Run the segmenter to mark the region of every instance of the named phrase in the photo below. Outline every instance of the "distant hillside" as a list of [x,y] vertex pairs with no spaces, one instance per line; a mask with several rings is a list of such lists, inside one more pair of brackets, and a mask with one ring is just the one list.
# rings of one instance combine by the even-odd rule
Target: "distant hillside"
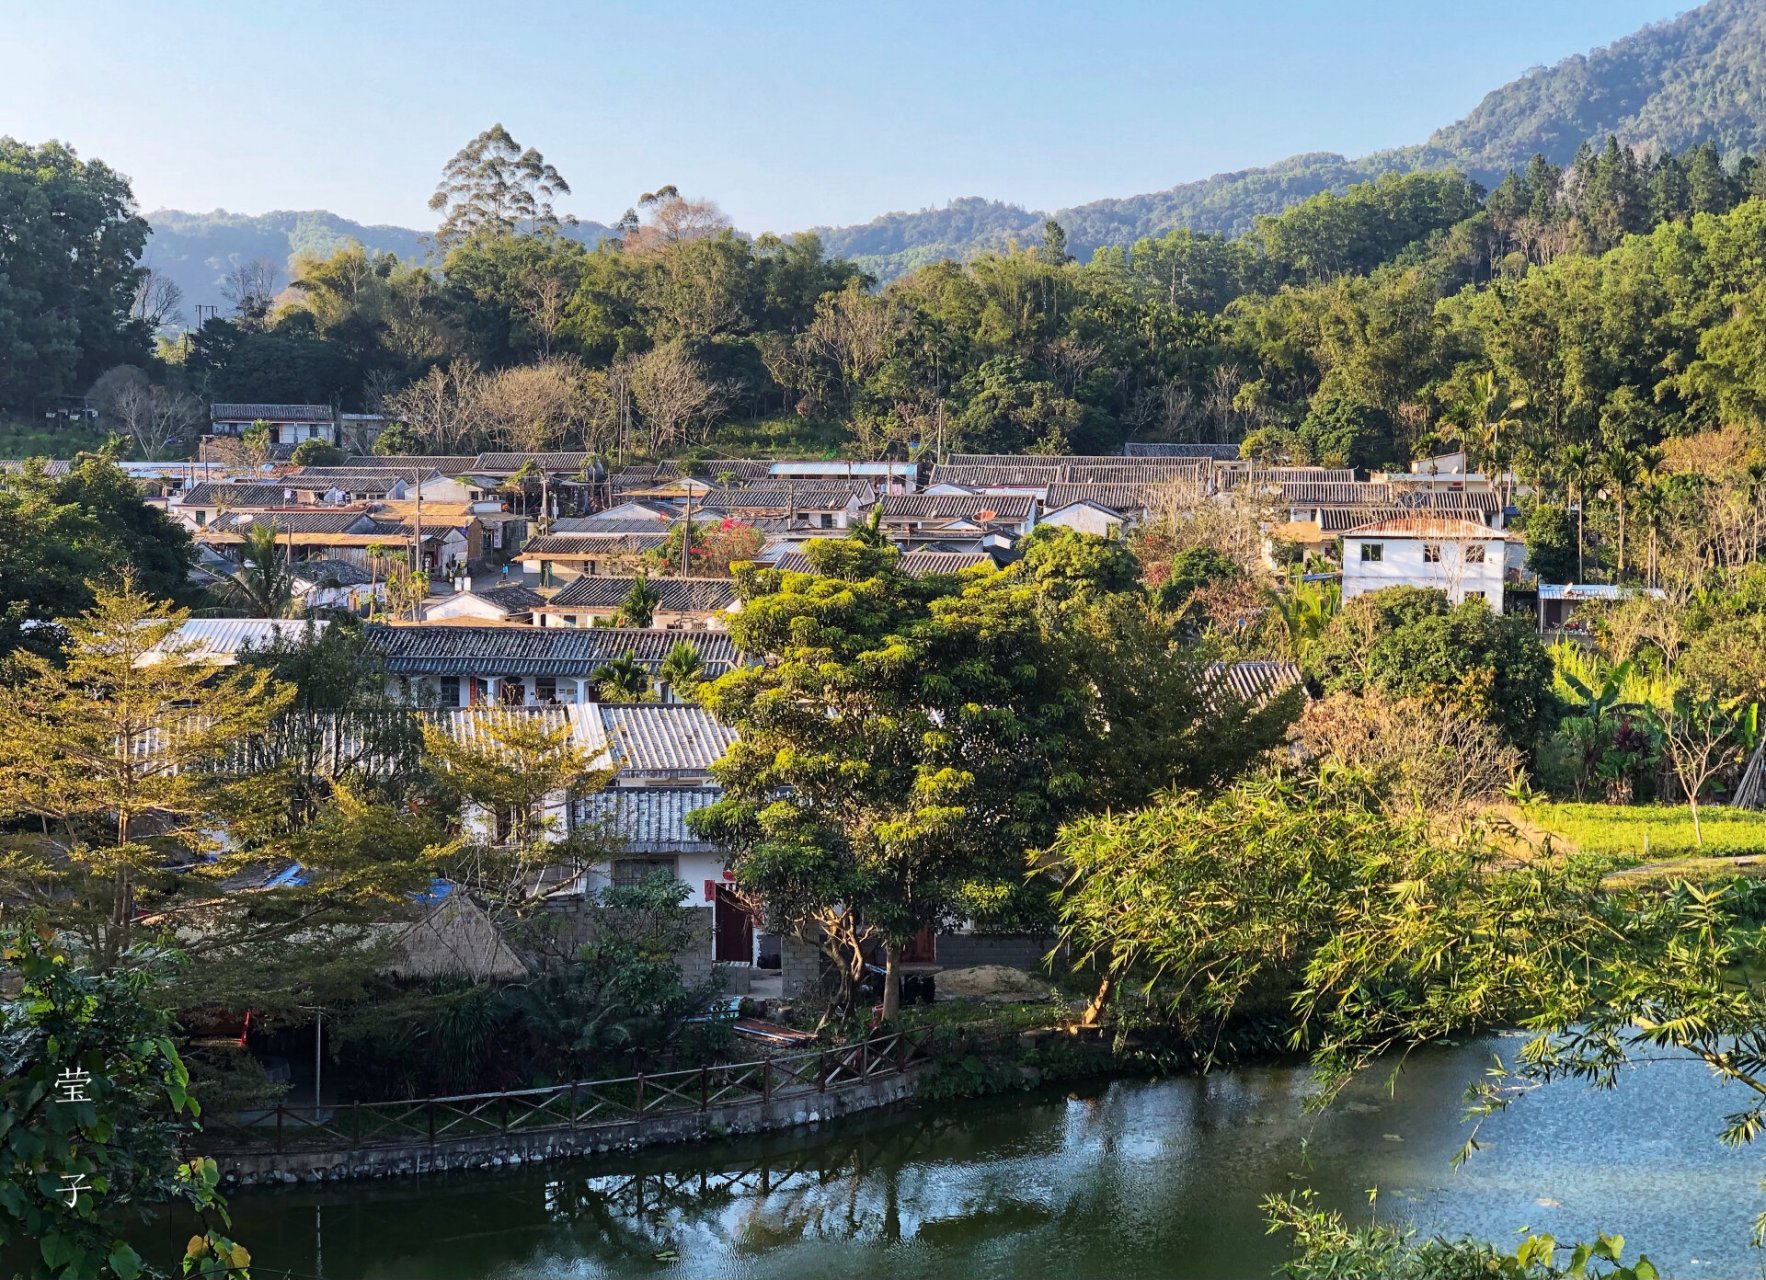
[[1120,245],[1181,226],[1236,235],[1249,228],[1256,216],[1277,211],[1327,189],[1339,191],[1387,170],[1458,168],[1489,185],[1539,152],[1558,164],[1569,160],[1581,143],[1614,134],[1632,146],[1680,151],[1711,138],[1727,155],[1766,147],[1766,0],[1714,0],[1673,20],[1651,25],[1600,50],[1536,70],[1492,92],[1465,119],[1437,131],[1424,145],[1379,152],[1354,160],[1326,152],[1295,156],[1270,166],[1222,174],[1155,193],[1105,200],[1047,213],[967,197],[940,209],[890,214],[859,226],[818,229],[831,250],[853,257],[884,279],[922,262],[997,248],[1009,238],[1039,239],[1042,222],[1052,215],[1065,226],[1070,249],[1083,257],[1099,245]]
[[[220,285],[232,264],[263,258],[277,262],[283,269],[282,284],[289,282],[288,269],[295,257],[306,252],[322,256],[353,240],[376,252],[391,252],[407,259],[421,259],[429,252],[428,233],[395,226],[361,224],[326,211],[278,211],[253,216],[219,210],[204,214],[159,209],[145,215],[153,229],[143,262],[173,278],[183,289],[186,320],[193,323],[196,304],[228,306]],[[566,229],[566,234],[590,244],[597,243],[609,230],[599,223],[586,223]]]
[[[1440,129],[1424,144],[1351,159],[1325,152],[1298,155],[1269,166],[1225,173],[1153,193],[1103,200],[1053,212],[1066,229],[1070,250],[1083,258],[1100,245],[1122,245],[1181,226],[1209,232],[1242,233],[1259,214],[1274,213],[1327,189],[1338,191],[1388,170],[1459,168],[1489,186],[1539,152],[1558,164],[1569,160],[1581,143],[1614,134],[1633,146],[1680,151],[1710,138],[1727,154],[1766,148],[1766,0],[1710,0],[1700,8],[1643,29],[1605,48],[1534,71],[1488,94],[1465,119]],[[164,211],[148,215],[155,228],[150,260],[180,281],[190,302],[221,302],[217,282],[231,258],[286,257],[304,248],[322,252],[348,239],[413,257],[422,255],[422,233],[394,227],[365,227],[328,213],[273,213],[254,218],[223,213],[195,215]],[[935,209],[886,214],[862,225],[817,229],[829,251],[853,259],[884,280],[931,261],[1040,240],[1046,213],[978,197],[965,197]],[[575,232],[593,244],[607,229],[587,223]]]

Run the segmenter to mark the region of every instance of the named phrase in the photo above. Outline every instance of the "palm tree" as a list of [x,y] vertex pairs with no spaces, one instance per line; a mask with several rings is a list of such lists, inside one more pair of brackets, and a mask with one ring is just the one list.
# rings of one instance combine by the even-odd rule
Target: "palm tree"
[[289,616],[293,602],[293,572],[286,554],[278,542],[276,526],[266,522],[254,522],[247,530],[242,547],[242,564],[231,575],[218,584],[217,592],[229,605],[250,610],[253,617],[276,618]]
[[654,699],[650,675],[628,652],[595,668],[589,676],[602,700],[612,702],[648,702]]
[[654,618],[655,610],[660,601],[659,593],[648,583],[646,574],[640,573],[635,576],[619,611],[619,620],[624,626],[636,628],[649,628]]
[[659,668],[659,677],[666,684],[673,695],[682,700],[688,699],[704,678],[704,662],[696,646],[685,640],[680,640],[672,647]]
[[1628,492],[1641,482],[1646,471],[1645,461],[1638,452],[1622,447],[1610,450],[1602,459],[1599,467],[1612,488],[1618,519],[1617,562],[1616,581],[1622,581],[1625,566],[1626,500]]
[[1340,603],[1340,589],[1335,583],[1318,583],[1296,582],[1291,593],[1271,593],[1272,607],[1287,633],[1291,655],[1295,661],[1304,662],[1312,646],[1323,633],[1336,613]]
[[[1501,387],[1493,370],[1486,370],[1474,375],[1470,390],[1457,407],[1459,416],[1467,422],[1468,442],[1473,444],[1480,466],[1500,474],[1506,470],[1506,452],[1503,435],[1522,424],[1516,415],[1528,405],[1524,396],[1509,396]],[[1505,508],[1507,504],[1506,481],[1500,481],[1498,488]]]

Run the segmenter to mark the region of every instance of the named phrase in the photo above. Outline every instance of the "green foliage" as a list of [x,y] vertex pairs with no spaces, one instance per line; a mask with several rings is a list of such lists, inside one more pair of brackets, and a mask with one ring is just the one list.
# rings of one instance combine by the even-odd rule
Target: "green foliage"
[[294,465],[303,467],[310,466],[316,467],[339,466],[346,462],[348,456],[344,451],[317,438],[310,438],[297,444],[291,454],[291,461]]
[[1766,814],[1717,806],[1701,806],[1702,845],[1694,836],[1690,814],[1684,806],[1653,804],[1616,805],[1543,801],[1526,806],[1527,819],[1576,850],[1608,859],[1618,866],[1668,861],[1696,856],[1725,858],[1766,854]]
[[0,1237],[34,1243],[31,1280],[90,1280],[165,1275],[116,1234],[118,1215],[176,1203],[196,1213],[202,1225],[187,1247],[184,1272],[245,1274],[249,1253],[219,1232],[228,1221],[213,1160],[185,1158],[182,1142],[201,1108],[188,1091],[189,1076],[172,1041],[171,1019],[150,998],[153,977],[171,962],[164,954],[141,952],[126,972],[102,974],[86,969],[57,947],[47,927],[0,933],[0,985],[9,993],[0,1003]]
[[650,586],[645,576],[641,573],[633,577],[631,586],[616,616],[617,625],[634,628],[646,628],[650,626],[660,598],[656,589]]
[[1546,502],[1534,502],[1528,506],[1522,520],[1522,530],[1526,541],[1528,569],[1543,583],[1571,583],[1577,580],[1577,562],[1574,523],[1570,514],[1562,505]]
[[1579,1243],[1569,1249],[1569,1258],[1559,1261],[1560,1244],[1550,1235],[1530,1234],[1513,1253],[1503,1253],[1491,1244],[1464,1239],[1450,1240],[1438,1237],[1417,1242],[1412,1233],[1378,1223],[1363,1227],[1350,1226],[1338,1212],[1320,1210],[1310,1191],[1293,1195],[1269,1197],[1264,1203],[1272,1232],[1291,1235],[1293,1252],[1278,1273],[1290,1280],[1631,1280],[1659,1280],[1657,1270],[1644,1255],[1629,1265],[1622,1263],[1624,1237],[1599,1235],[1593,1243]]
[[28,462],[20,471],[0,472],[0,603],[0,656],[23,644],[43,652],[53,648],[55,629],[28,630],[26,623],[57,622],[91,607],[96,586],[115,585],[127,572],[140,591],[162,600],[182,600],[187,590],[186,577],[196,558],[190,535],[160,509],[143,503],[133,482],[105,455],[86,455],[63,476],[51,476],[39,462]]
[[1510,744],[1530,752],[1541,733],[1556,719],[1550,660],[1527,618],[1494,614],[1480,598],[1451,607],[1441,593],[1423,588],[1393,587],[1362,595],[1342,606],[1311,653],[1310,662],[1328,691],[1358,692],[1371,688],[1391,697],[1437,699],[1457,707],[1463,715],[1496,725]]
[[137,265],[149,228],[136,211],[128,181],[99,161],[81,161],[72,149],[53,141],[37,148],[0,134],[0,223],[8,227],[5,278],[0,284],[0,408],[35,413],[54,397],[81,393],[104,370],[118,364],[146,364],[151,335],[146,324],[130,317],[142,271]]

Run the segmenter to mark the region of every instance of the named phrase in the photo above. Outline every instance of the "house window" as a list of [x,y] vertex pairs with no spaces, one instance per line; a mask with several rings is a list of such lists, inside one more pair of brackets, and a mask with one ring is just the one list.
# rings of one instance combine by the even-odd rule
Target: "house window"
[[1425,563],[1440,563],[1442,558],[1442,548],[1440,544],[1430,543],[1425,543],[1423,547],[1423,559]]
[[671,876],[676,876],[676,861],[673,857],[617,858],[612,863],[612,882],[617,887],[630,887],[638,884],[649,875],[662,870]]
[[567,614],[562,616],[563,625],[570,628],[577,628],[579,624],[578,616],[573,614]]
[[557,701],[556,679],[548,677],[536,677],[534,681],[534,697],[536,702],[545,703],[552,703]]
[[1360,546],[1360,560],[1365,563],[1378,563],[1383,561],[1383,543],[1368,543],[1364,542]]
[[1482,544],[1469,544],[1464,549],[1464,561],[1468,564],[1484,564],[1486,557],[1486,547]]
[[460,676],[445,676],[437,678],[438,703],[441,707],[456,707],[460,705]]

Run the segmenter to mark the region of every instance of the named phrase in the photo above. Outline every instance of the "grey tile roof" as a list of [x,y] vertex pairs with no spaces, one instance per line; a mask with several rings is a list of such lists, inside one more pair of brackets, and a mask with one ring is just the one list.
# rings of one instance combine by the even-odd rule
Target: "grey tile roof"
[[665,544],[668,536],[661,533],[644,534],[634,533],[611,535],[568,533],[540,535],[529,538],[518,554],[522,558],[550,557],[560,559],[575,557],[603,557],[624,554],[639,554]]
[[563,535],[604,537],[625,534],[653,534],[665,532],[672,522],[671,518],[661,515],[645,518],[604,518],[592,516],[567,517],[556,520],[547,532],[553,535]]
[[910,495],[887,495],[882,498],[884,520],[941,520],[980,519],[990,511],[994,520],[1021,520],[1028,517],[1034,499],[1026,495],[942,495],[914,494]]
[[478,454],[470,470],[477,473],[488,472],[512,475],[530,461],[538,469],[550,472],[577,472],[587,465],[592,472],[594,468],[594,454],[583,452],[538,452],[534,453],[503,452]]
[[347,467],[356,470],[380,470],[385,469],[407,471],[414,469],[438,471],[447,476],[455,476],[472,471],[478,455],[405,455],[393,456],[355,455],[348,458]]
[[[977,565],[995,566],[992,557],[983,552],[942,552],[921,550],[905,553],[898,562],[901,571],[912,576],[921,577],[937,574],[954,574]],[[814,571],[808,556],[802,552],[787,552],[772,563],[772,567],[789,572],[810,573]]]
[[[673,613],[699,612],[708,613],[725,611],[735,600],[733,581],[721,578],[684,578],[656,577],[647,579],[648,585],[658,598],[657,611]],[[571,609],[617,608],[623,603],[635,580],[633,576],[584,575],[571,581],[551,598],[548,606],[553,609]]]
[[732,640],[722,633],[695,633],[689,638],[680,631],[609,628],[559,628],[435,625],[370,625],[365,631],[372,644],[382,653],[391,675],[545,676],[588,677],[597,667],[624,653],[654,672],[677,642],[688,638],[700,652],[708,677],[722,674],[740,661]]
[[345,534],[372,527],[373,520],[363,511],[342,512],[306,511],[244,512],[228,514],[209,527],[228,532],[242,533],[254,524],[272,524],[280,533],[303,534]]
[[[720,459],[714,458],[693,461],[687,464],[687,474],[713,479],[725,475],[737,480],[748,481],[761,479],[770,475],[774,459]],[[676,469],[669,472],[668,477],[680,474],[679,464],[675,464]]]
[[524,585],[517,583],[473,591],[470,594],[508,614],[527,613],[546,603],[546,596]]
[[708,772],[712,764],[721,759],[737,736],[735,730],[717,721],[705,708],[692,704],[647,704],[625,705],[600,704],[603,728],[622,772],[665,775]]
[[1124,455],[1133,458],[1181,458],[1225,461],[1239,459],[1241,446],[1235,444],[1153,443],[1131,443],[1125,446]]
[[687,825],[686,816],[720,800],[722,792],[716,787],[612,787],[578,798],[572,818],[578,826],[597,826],[627,854],[669,854],[715,851],[716,845],[694,834]]
[[197,484],[172,500],[172,505],[195,507],[218,506],[237,507],[257,506],[266,507],[286,505],[291,502],[289,491],[281,484],[272,484],[203,482]]
[[334,422],[334,411],[330,405],[229,402],[219,402],[211,404],[211,421],[253,421],[258,420],[294,422]]
[[312,467],[295,469],[283,478],[283,484],[292,489],[308,491],[322,491],[335,488],[358,492],[388,492],[402,480],[430,477],[427,473],[416,476],[395,468],[368,469]]
[[791,484],[783,482],[760,484],[739,488],[717,489],[705,494],[696,505],[708,510],[785,512],[793,508],[800,511],[836,511],[844,509],[856,498],[860,506],[867,506],[876,500],[875,488],[866,481],[818,481]]
[[373,575],[363,567],[347,561],[335,559],[316,559],[298,562],[292,567],[293,578],[322,587],[345,587],[367,585],[374,580]]
[[1089,501],[1124,514],[1147,508],[1149,490],[1157,486],[1131,483],[1063,483],[1049,485],[1043,504],[1045,511],[1052,511],[1076,502]]

